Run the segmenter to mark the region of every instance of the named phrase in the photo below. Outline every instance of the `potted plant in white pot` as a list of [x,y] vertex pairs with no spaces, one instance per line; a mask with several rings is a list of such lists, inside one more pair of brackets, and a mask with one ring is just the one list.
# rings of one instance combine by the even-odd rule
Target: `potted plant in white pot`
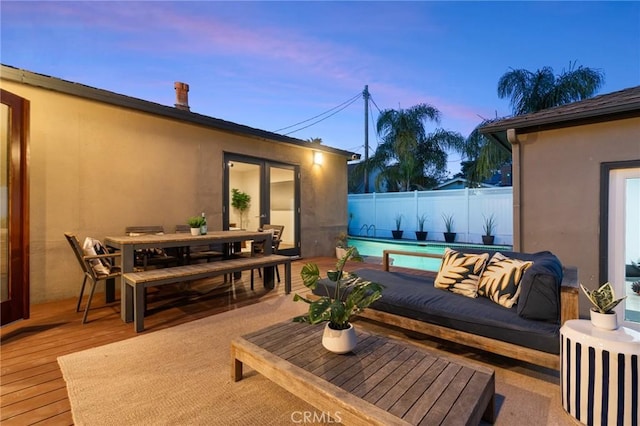
[[445,226],[444,238],[447,243],[451,243],[455,242],[456,234],[457,233],[453,232],[453,226],[454,222],[453,218],[453,214],[444,214],[442,215]]
[[[336,270],[328,271],[327,278],[336,284],[332,297],[322,296],[311,299],[295,294],[293,301],[303,301],[310,305],[307,314],[296,317],[292,321],[314,324],[326,322],[322,340],[323,346],[330,351],[341,354],[351,352],[355,347],[357,342],[355,330],[350,321],[352,317],[366,308],[381,297],[383,287],[379,284],[362,279],[352,273],[344,272],[344,266],[349,259],[362,261],[355,247],[351,247],[343,257],[336,263]],[[320,272],[318,266],[313,263],[308,263],[301,269],[301,275],[304,285],[311,290],[315,289],[320,281]],[[325,294],[331,294],[329,288],[325,287]]]
[[401,239],[403,234],[403,232],[401,229],[402,218],[402,214],[397,214],[395,218],[395,230],[392,230],[392,235],[394,239]]
[[339,260],[340,259],[345,255],[349,247],[348,240],[348,234],[345,232],[340,232],[336,238],[336,256]]
[[481,237],[484,245],[493,245],[495,236],[494,238],[493,232],[495,229],[496,224],[495,221],[493,214],[487,218],[487,217],[483,215],[484,221],[483,229],[485,234]]
[[419,230],[415,232],[417,241],[425,241],[428,233],[424,230],[424,225],[427,218],[427,214],[423,214],[419,216],[417,216],[417,221]]
[[201,227],[203,224],[205,220],[202,216],[193,216],[195,217],[190,217],[187,221],[188,225],[190,226],[190,230],[192,235],[200,235],[201,231]]
[[595,327],[607,330],[615,330],[617,327],[617,315],[614,309],[626,296],[616,300],[614,290],[610,283],[606,282],[596,290],[590,291],[580,283],[582,290],[593,305],[590,310],[590,318],[592,323]]

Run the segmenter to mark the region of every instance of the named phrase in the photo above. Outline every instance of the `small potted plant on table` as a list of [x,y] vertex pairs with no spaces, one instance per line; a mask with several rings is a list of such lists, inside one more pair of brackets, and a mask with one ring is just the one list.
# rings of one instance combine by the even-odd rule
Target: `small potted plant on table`
[[201,216],[195,216],[188,219],[187,222],[190,227],[191,234],[194,235],[200,235],[201,231],[201,227],[204,223],[205,219]]
[[[323,347],[333,352],[341,354],[349,352],[355,348],[357,342],[355,330],[350,321],[352,317],[366,308],[381,297],[383,287],[379,284],[362,279],[352,273],[344,272],[344,266],[349,259],[362,261],[355,247],[351,247],[343,257],[336,263],[336,270],[328,271],[327,278],[336,284],[331,298],[329,288],[325,287],[325,295],[311,299],[295,294],[293,301],[303,301],[310,305],[307,314],[296,317],[292,321],[314,324],[326,322],[322,340]],[[313,291],[320,281],[320,272],[317,264],[308,263],[301,269],[301,275],[304,285]]]
[[595,290],[591,291],[580,284],[582,290],[593,305],[590,310],[590,318],[592,323],[595,327],[607,330],[615,330],[617,327],[617,314],[613,309],[627,296],[617,299],[615,297],[614,288],[607,282]]

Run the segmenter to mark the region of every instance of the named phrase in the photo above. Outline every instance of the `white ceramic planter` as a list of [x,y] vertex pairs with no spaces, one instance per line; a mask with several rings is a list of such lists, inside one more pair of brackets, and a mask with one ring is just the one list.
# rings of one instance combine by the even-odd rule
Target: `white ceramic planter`
[[337,247],[335,248],[336,252],[336,256],[339,260],[340,259],[346,255],[347,249],[341,247]]
[[614,330],[618,328],[617,319],[617,315],[615,312],[608,314],[603,314],[597,311],[592,308],[590,311],[590,317],[592,325],[597,328],[605,330]]
[[196,235],[200,235],[200,229],[199,227],[197,228],[190,228],[191,235],[198,236]]
[[354,326],[350,324],[349,328],[344,330],[335,330],[329,327],[328,321],[325,326],[322,339],[322,343],[325,348],[330,351],[339,354],[344,354],[350,352],[356,347],[357,339]]

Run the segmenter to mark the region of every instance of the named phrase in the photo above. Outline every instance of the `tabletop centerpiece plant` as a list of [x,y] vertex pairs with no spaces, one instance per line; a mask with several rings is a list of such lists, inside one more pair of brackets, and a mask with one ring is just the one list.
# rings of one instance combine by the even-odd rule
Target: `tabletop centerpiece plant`
[[590,316],[592,324],[596,327],[608,330],[615,330],[617,327],[617,315],[614,309],[626,296],[616,299],[613,287],[608,281],[592,292],[583,285],[579,284],[582,290],[592,304],[590,311]]
[[292,321],[313,324],[326,322],[323,334],[322,343],[325,348],[333,352],[341,354],[348,353],[355,348],[357,341],[354,327],[350,321],[352,317],[365,309],[382,296],[383,285],[363,279],[352,273],[344,272],[344,267],[348,260],[363,261],[355,247],[350,247],[344,256],[337,261],[336,270],[327,271],[327,279],[335,284],[335,289],[330,289],[320,278],[320,272],[316,263],[309,263],[305,264],[300,272],[304,285],[312,291],[319,285],[324,285],[324,296],[309,298],[295,294],[293,301],[302,301],[308,304],[309,308],[306,314],[295,317]]
[[336,238],[336,246],[335,244],[336,252],[336,256],[338,259],[342,258],[350,247],[348,241],[348,234],[345,232],[340,232]]
[[193,216],[188,219],[187,222],[190,228],[192,236],[193,235],[200,235],[201,231],[201,226],[205,223],[205,219],[201,216]]

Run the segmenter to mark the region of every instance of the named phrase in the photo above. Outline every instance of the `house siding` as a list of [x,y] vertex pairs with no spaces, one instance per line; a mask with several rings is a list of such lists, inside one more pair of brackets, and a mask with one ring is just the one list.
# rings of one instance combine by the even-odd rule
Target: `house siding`
[[[578,266],[580,281],[590,288],[596,288],[599,282],[600,194],[600,166],[605,162],[636,160],[640,158],[640,117],[600,123],[518,135],[520,150],[520,203],[521,227],[513,231],[519,236],[520,251],[531,252],[549,250],[556,254],[564,264]],[[588,304],[584,299],[580,305],[581,316],[588,316]]]
[[347,167],[344,153],[324,152],[324,165],[313,166],[311,148],[213,128],[163,116],[3,79],[1,88],[31,101],[30,134],[30,169],[31,237],[30,242],[31,304],[77,296],[82,278],[79,267],[63,236],[64,231],[74,232],[81,238],[123,234],[127,225],[163,225],[166,232],[173,232],[174,226],[185,222],[188,217],[205,210],[210,230],[222,230],[223,206],[223,158],[225,152],[252,156],[299,166],[301,175],[301,251],[303,256],[332,255],[335,235],[347,225]]

